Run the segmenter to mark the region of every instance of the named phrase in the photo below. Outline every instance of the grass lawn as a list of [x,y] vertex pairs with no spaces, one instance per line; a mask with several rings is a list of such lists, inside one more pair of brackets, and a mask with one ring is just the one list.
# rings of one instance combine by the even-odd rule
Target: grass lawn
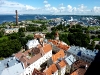
[[3,60],[5,58],[1,57],[0,56],[0,60]]
[[0,38],[0,41],[4,40],[8,40],[8,37],[6,36],[4,36]]
[[70,32],[61,32],[61,34],[68,34]]
[[100,41],[100,38],[95,38],[92,40],[96,41]]
[[100,26],[91,26],[87,29],[90,30],[100,30]]

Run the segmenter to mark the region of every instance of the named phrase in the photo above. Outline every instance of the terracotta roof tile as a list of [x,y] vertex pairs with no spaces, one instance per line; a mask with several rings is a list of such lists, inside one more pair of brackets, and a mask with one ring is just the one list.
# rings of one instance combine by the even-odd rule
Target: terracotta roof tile
[[70,46],[63,44],[61,41],[57,40],[49,40],[47,41],[51,42],[58,47],[64,50],[68,50],[70,47]]
[[62,61],[58,63],[61,68],[62,68],[67,65],[66,64],[63,59]]
[[22,52],[21,51],[17,53],[16,52],[15,57],[17,57],[18,59],[22,56]]
[[53,64],[48,68],[47,68],[46,72],[45,70],[46,75],[51,75],[57,71],[58,70],[55,64]]
[[[36,52],[36,54],[34,54],[35,52],[33,52],[33,54],[31,55],[29,53],[32,53],[33,50],[28,50],[24,52],[20,52],[15,54],[15,57],[17,57],[20,61],[24,63],[25,68],[27,68],[28,66],[43,56],[42,55],[44,55],[43,51],[44,52],[43,49],[41,49],[41,46],[39,50],[40,50],[39,53]],[[34,49],[35,49],[35,48]],[[37,50],[38,50],[38,49]]]
[[53,63],[54,62],[56,62],[59,58],[63,58],[65,55],[63,50],[60,50],[59,52],[52,56]]
[[35,35],[34,33],[34,38],[44,38],[45,36],[46,35],[41,33],[40,35],[40,33],[36,33]]
[[47,75],[45,73],[41,72],[34,68],[34,70],[32,74],[33,75]]
[[50,51],[51,49],[52,51],[52,48],[50,44],[44,44],[43,51],[44,49],[44,53],[46,53]]

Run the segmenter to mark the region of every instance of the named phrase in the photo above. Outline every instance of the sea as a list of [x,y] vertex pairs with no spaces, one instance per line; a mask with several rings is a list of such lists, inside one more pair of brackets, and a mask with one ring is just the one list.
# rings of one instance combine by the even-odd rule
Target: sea
[[[75,19],[79,20],[84,17],[88,17],[90,16],[77,15],[19,15],[18,18],[19,16],[18,21],[29,20],[34,20],[35,18],[35,16],[43,17],[43,16],[47,18],[47,19],[58,18],[62,18],[68,20],[72,19],[71,18],[72,16],[74,20]],[[15,22],[16,19],[13,17],[16,15],[0,15],[0,24],[2,24],[4,22]]]

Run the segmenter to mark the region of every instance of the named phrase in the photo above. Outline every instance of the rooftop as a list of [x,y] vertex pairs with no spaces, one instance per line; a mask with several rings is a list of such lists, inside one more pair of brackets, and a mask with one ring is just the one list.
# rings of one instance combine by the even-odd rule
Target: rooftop
[[62,50],[67,50],[71,47],[69,46],[65,43],[63,41],[55,40],[49,40],[47,41],[51,42],[59,48],[64,49]]
[[[14,57],[10,57],[1,61],[0,62],[0,75],[17,75],[21,73],[22,71],[23,73],[24,68],[22,64],[19,60]],[[16,69],[15,70],[15,68],[16,68]],[[19,71],[19,69],[20,69],[20,70]]]
[[34,38],[45,38],[45,34],[40,33],[36,33],[35,35],[34,33]]
[[47,75],[52,75],[54,73],[58,70],[55,64],[52,64],[51,66],[44,71]]
[[72,67],[73,65],[74,69],[83,68],[85,69],[86,66],[87,68],[91,65],[90,64],[82,60],[77,60],[77,61],[72,64]]
[[41,72],[36,69],[35,68],[32,74],[33,75],[47,75],[45,73]]
[[39,43],[39,41],[35,39],[33,40],[28,41],[26,45],[27,45],[29,49],[30,49],[37,46]]
[[71,74],[69,75],[84,75],[86,71],[85,69],[80,68],[78,69]]
[[60,59],[64,58],[65,54],[63,50],[60,50],[60,51],[52,56],[53,63],[54,62],[55,62]]
[[76,60],[73,55],[71,55],[65,58],[66,63],[69,63],[67,64],[72,65]]
[[[24,52],[20,51],[20,52],[15,54],[15,58],[16,56],[20,61],[24,63],[25,69],[27,67],[34,62],[40,58],[46,53],[52,50],[52,48],[50,44],[48,44],[44,43],[43,47],[40,45],[38,45],[38,46]],[[26,63],[27,63],[27,64],[26,65]]]
[[65,66],[66,66],[66,64],[64,60],[62,60],[62,61],[58,63],[61,69],[62,68]]
[[44,44],[43,51],[44,49],[44,53],[46,53],[50,51],[51,49],[52,51],[52,48],[50,44]]
[[75,46],[71,46],[69,50],[67,51],[75,55],[81,56],[82,55],[92,58],[94,58],[98,52],[98,50],[94,50],[94,51],[87,49],[83,47]]

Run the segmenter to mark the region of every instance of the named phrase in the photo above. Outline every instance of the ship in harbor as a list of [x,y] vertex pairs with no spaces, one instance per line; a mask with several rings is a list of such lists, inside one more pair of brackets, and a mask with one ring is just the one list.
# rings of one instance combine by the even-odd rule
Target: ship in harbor
[[38,15],[34,17],[36,18],[34,19],[41,20],[46,20],[48,18],[44,16],[40,16]]

